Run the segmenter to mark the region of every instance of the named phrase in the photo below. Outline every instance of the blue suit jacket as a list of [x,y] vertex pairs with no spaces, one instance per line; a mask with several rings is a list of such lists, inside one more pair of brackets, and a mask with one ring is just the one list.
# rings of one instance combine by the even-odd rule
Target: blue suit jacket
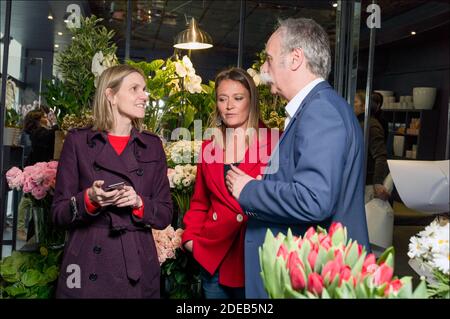
[[286,231],[290,227],[295,235],[302,235],[311,226],[320,225],[326,229],[334,221],[338,221],[347,227],[348,236],[370,250],[364,205],[363,162],[363,141],[361,129],[352,109],[344,99],[337,94],[325,80],[317,85],[305,98],[286,129],[272,155],[268,169],[277,172],[270,174],[267,169],[262,181],[253,180],[246,185],[240,194],[239,202],[249,217],[247,227],[245,241],[245,285],[247,298],[268,298],[261,277],[258,250],[264,240],[267,228],[271,229],[274,235]]

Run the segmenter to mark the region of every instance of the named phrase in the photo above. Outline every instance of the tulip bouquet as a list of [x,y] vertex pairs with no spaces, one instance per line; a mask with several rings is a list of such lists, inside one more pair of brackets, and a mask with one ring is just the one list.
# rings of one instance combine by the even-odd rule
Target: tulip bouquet
[[351,239],[347,240],[347,230],[339,223],[333,223],[328,232],[320,227],[316,230],[310,227],[303,237],[294,237],[289,229],[287,235],[279,233],[275,238],[269,229],[263,244],[259,249],[261,274],[266,290],[270,298],[427,298],[426,286],[424,281],[413,291],[411,277],[404,277],[400,279],[393,276],[394,255],[392,247],[386,250],[377,262],[373,254],[367,254],[364,247]]

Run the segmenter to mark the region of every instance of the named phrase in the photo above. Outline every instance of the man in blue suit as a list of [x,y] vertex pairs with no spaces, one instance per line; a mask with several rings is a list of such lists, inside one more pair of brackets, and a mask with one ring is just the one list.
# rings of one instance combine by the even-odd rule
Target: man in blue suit
[[275,235],[280,232],[286,233],[289,227],[297,235],[302,235],[310,227],[319,225],[324,228],[328,228],[332,222],[340,222],[347,227],[348,236],[369,249],[368,234],[364,206],[363,159],[363,140],[360,127],[351,107],[326,81],[331,68],[331,58],[328,37],[323,28],[311,19],[298,18],[281,21],[279,27],[270,37],[266,46],[267,59],[261,69],[262,78],[267,78],[271,86],[271,92],[286,98],[289,102],[286,107],[287,125],[262,179],[253,179],[235,167],[228,173],[226,182],[229,189],[249,216],[245,240],[245,254],[246,298],[267,298],[260,273],[258,249],[263,243],[268,227]]

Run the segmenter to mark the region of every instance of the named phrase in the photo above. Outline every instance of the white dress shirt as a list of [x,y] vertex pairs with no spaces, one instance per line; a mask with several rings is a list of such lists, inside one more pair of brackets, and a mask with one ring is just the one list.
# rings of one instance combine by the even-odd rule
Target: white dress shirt
[[294,115],[297,110],[300,106],[304,99],[310,92],[315,86],[324,80],[323,78],[319,77],[308,84],[295,95],[294,98],[289,101],[285,108],[286,110],[286,117],[284,127],[286,129],[288,125],[290,120]]

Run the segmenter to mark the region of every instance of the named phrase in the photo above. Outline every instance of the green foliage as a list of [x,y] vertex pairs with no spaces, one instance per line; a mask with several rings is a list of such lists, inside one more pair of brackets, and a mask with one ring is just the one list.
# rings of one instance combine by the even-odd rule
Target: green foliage
[[176,259],[167,259],[161,266],[162,281],[164,284],[162,291],[164,297],[172,299],[197,299],[201,298],[200,280],[199,273],[199,265],[194,259],[185,252],[180,249],[176,249]]
[[[284,129],[284,119],[286,116],[284,107],[288,102],[277,95],[270,93],[270,87],[263,84],[257,86],[259,97],[261,117],[266,125],[271,128],[275,128]],[[264,50],[257,54],[257,60],[254,61],[252,68],[259,73],[261,67],[264,63],[266,59],[266,54]]]
[[163,135],[164,130],[171,130],[177,127],[182,127],[187,128],[193,131],[193,124],[194,120],[202,120],[203,129],[207,127],[209,121],[209,117],[215,104],[214,83],[210,81],[208,85],[202,85],[203,92],[199,93],[190,93],[184,88],[183,79],[176,74],[175,62],[170,58],[166,60],[157,59],[150,62],[141,61],[141,62],[126,61],[126,63],[143,71],[146,76],[146,83],[149,94],[150,106],[146,108],[146,114],[144,122],[149,130],[157,134]]
[[0,262],[0,298],[30,298],[47,299],[52,297],[58,275],[62,252],[64,250],[48,250],[44,247],[41,247],[40,252],[22,252],[14,251],[11,256],[3,258]]
[[442,272],[436,269],[435,269],[433,273],[434,274],[434,278],[436,282],[428,284],[428,293],[430,297],[431,298],[438,299],[436,298],[450,299],[450,277]]
[[20,126],[20,116],[18,112],[13,108],[7,108],[6,110],[5,127],[19,128]]
[[60,111],[59,118],[61,119],[67,114],[74,114],[79,115],[83,109],[90,108],[95,92],[95,88],[94,83],[95,77],[91,70],[93,57],[97,52],[102,51],[105,56],[109,54],[115,54],[117,48],[115,44],[111,41],[114,35],[114,31],[108,31],[103,25],[98,25],[103,19],[97,19],[94,15],[90,17],[81,18],[81,27],[70,29],[73,39],[70,45],[56,57],[56,66],[63,76],[63,81],[55,80],[45,82],[47,90],[44,95],[50,108],[56,107]]

